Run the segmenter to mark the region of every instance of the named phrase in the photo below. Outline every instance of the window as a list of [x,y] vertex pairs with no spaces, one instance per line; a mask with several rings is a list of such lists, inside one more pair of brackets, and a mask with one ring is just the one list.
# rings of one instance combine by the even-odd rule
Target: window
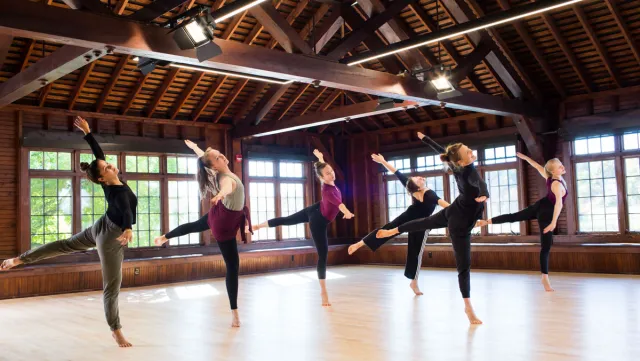
[[249,177],[274,177],[274,166],[273,161],[261,161],[249,160]]
[[[269,220],[276,217],[275,212],[275,197],[274,182],[250,182],[250,201],[251,217],[252,223],[258,224]],[[276,228],[264,228],[254,233],[252,240],[256,241],[259,240],[276,239]]]
[[[450,199],[449,203],[453,203],[460,193],[457,186],[457,183],[454,176],[450,174],[449,179],[450,195]],[[481,231],[481,227],[476,227],[472,229],[471,234],[474,235],[480,235]]]
[[574,142],[575,155],[597,154],[602,153],[609,153],[615,151],[615,145],[614,136],[610,135],[600,135],[591,137],[577,138]]
[[[406,158],[402,159],[397,159],[389,160],[388,162],[395,168],[402,173],[408,173],[411,171],[411,167],[410,158]],[[388,172],[386,172],[390,174],[392,173]]]
[[625,151],[628,150],[635,150],[640,149],[640,132],[633,132],[631,133],[625,133],[623,137],[623,148]]
[[404,212],[408,206],[412,203],[412,197],[408,193],[402,183],[396,179],[390,180],[387,181],[387,195],[388,217],[389,222],[394,219]]
[[[441,199],[445,199],[444,189],[443,182],[443,176],[437,176],[433,177],[427,177],[426,180],[427,187],[435,192]],[[437,229],[431,231],[430,234],[435,235],[446,235],[446,228],[441,228]],[[437,205],[435,209],[433,215],[443,209],[443,208]]]
[[167,156],[167,174],[197,174],[197,158],[193,157],[173,156]]
[[[84,162],[91,163],[96,158],[92,155],[94,154],[81,153],[80,156],[80,162]],[[118,157],[119,156],[115,155],[106,154],[105,157],[106,162],[117,166]]]
[[139,173],[160,173],[160,158],[155,156],[136,156],[126,155],[126,172]]
[[484,164],[497,164],[511,162],[516,162],[516,149],[515,145],[510,145],[508,146],[503,146],[491,148],[486,148],[484,151]]
[[[181,180],[183,181],[168,181],[169,212],[169,228],[173,229],[180,225],[196,221],[200,218],[200,214],[199,210],[200,206],[199,191],[198,183],[195,181]],[[169,240],[171,245],[200,244],[200,236],[197,232]]]
[[626,190],[627,197],[628,219],[628,230],[634,232],[640,232],[640,158],[635,157],[625,159],[625,168]]
[[29,164],[29,169],[36,170],[58,170],[65,171],[63,170],[71,171],[71,153],[67,152],[36,151],[30,151]]
[[133,180],[127,182],[132,191],[136,194],[138,200],[136,222],[133,226],[134,238],[128,247],[148,247],[153,246],[153,239],[157,236],[161,235],[161,214],[160,181]]
[[279,176],[283,178],[303,178],[303,164],[296,162],[280,162],[280,171]]
[[101,186],[92,182],[87,179],[81,179],[81,225],[83,230],[91,226],[101,217],[106,213],[106,207],[107,203]]
[[34,248],[61,239],[69,238],[72,234],[72,183],[70,178],[31,178],[30,182],[31,242],[31,247]]
[[420,172],[424,171],[443,170],[444,165],[438,156],[434,155],[424,156],[417,157],[417,171]]
[[[298,183],[280,183],[280,191],[281,211],[283,218],[304,209],[304,199],[303,192],[304,184]],[[304,224],[299,224],[297,225],[282,227],[282,239],[305,239],[305,229]],[[282,168],[282,162],[281,164],[281,170]]]
[[[518,192],[517,173],[516,169],[506,169],[508,170],[490,171],[485,172],[485,180],[491,196],[488,201],[487,208],[487,212],[488,218],[492,218],[501,215],[519,211],[518,200]],[[492,225],[487,226],[489,233],[493,234],[510,233],[519,234],[520,230],[519,222]]]
[[578,202],[578,224],[580,232],[614,232],[619,231],[618,218],[617,190],[614,160],[605,160],[601,161],[581,162],[576,163],[577,196]]

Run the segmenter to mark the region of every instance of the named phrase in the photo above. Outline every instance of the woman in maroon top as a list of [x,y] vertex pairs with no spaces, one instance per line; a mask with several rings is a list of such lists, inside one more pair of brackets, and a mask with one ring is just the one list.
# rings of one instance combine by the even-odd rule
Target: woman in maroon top
[[510,214],[504,214],[488,220],[479,220],[476,226],[483,226],[489,224],[495,224],[516,222],[537,219],[541,230],[540,234],[541,244],[540,261],[542,277],[542,283],[546,291],[550,292],[554,291],[550,283],[548,276],[548,266],[550,250],[553,243],[553,231],[556,227],[558,218],[563,207],[564,201],[567,195],[567,188],[562,176],[566,172],[563,164],[556,158],[547,161],[544,167],[525,155],[517,153],[518,157],[526,161],[537,170],[546,179],[547,195],[532,205],[516,213]]
[[254,232],[262,228],[268,227],[287,226],[303,223],[309,223],[312,237],[319,256],[317,271],[321,288],[322,306],[331,306],[326,288],[326,268],[328,256],[328,248],[327,227],[330,222],[334,220],[340,211],[344,214],[343,219],[350,219],[354,216],[342,202],[342,196],[340,191],[335,185],[335,173],[331,166],[325,163],[322,153],[315,149],[314,154],[319,160],[313,164],[315,171],[322,184],[322,197],[321,201],[287,217],[283,217],[275,218],[252,227]]

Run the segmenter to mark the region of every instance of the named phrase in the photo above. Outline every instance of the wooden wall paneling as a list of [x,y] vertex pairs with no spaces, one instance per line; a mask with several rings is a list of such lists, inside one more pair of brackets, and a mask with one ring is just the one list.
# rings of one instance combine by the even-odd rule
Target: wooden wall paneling
[[571,146],[571,142],[564,142],[562,146],[562,160],[566,173],[564,178],[570,191],[566,199],[564,206],[564,211],[566,212],[567,224],[567,234],[572,235],[576,234],[577,228],[576,195],[575,186],[576,182],[574,181],[575,177],[574,168],[571,158],[572,151]]

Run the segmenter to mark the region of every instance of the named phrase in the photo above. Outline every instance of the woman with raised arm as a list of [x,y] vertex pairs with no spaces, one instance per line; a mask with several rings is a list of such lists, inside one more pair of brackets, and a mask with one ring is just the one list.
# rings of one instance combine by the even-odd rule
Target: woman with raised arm
[[547,292],[553,292],[548,275],[548,267],[550,250],[553,243],[553,231],[556,227],[558,218],[562,210],[565,199],[567,195],[567,188],[562,176],[565,172],[565,168],[559,159],[555,158],[547,161],[544,167],[539,164],[529,157],[521,153],[517,153],[518,157],[524,160],[534,167],[546,181],[547,195],[532,205],[516,213],[510,214],[504,214],[488,220],[481,220],[477,222],[477,226],[484,226],[490,224],[496,224],[516,222],[537,219],[541,230],[540,235],[541,248],[540,257],[540,264],[542,276],[541,282]]
[[[366,244],[374,252],[385,243],[395,237],[396,235],[383,238],[376,238],[376,234],[379,229],[391,229],[396,227],[409,221],[430,216],[434,211],[436,206],[439,205],[444,208],[448,207],[449,203],[439,198],[435,192],[427,187],[425,178],[416,176],[408,178],[389,163],[385,159],[381,154],[372,154],[373,161],[383,165],[387,170],[395,175],[412,198],[412,204],[401,214],[393,220],[380,228],[374,230],[358,242],[350,246],[348,250],[349,256]],[[411,280],[410,287],[416,295],[422,295],[418,283],[419,269],[420,271],[423,250],[429,234],[429,230],[421,232],[409,232],[408,239],[407,257],[404,275]]]
[[[242,241],[246,240],[245,232],[249,232],[251,227],[250,217],[248,209],[245,205],[245,195],[243,182],[228,168],[229,161],[223,154],[213,148],[208,148],[203,152],[193,143],[189,141],[184,142],[199,155],[197,178],[202,198],[209,194],[213,195],[209,212],[198,221],[178,227],[165,235],[156,238],[154,242],[159,246],[165,243],[171,238],[194,232],[199,232],[210,229],[214,238],[217,242],[226,265],[226,286],[232,312],[232,327],[240,327],[240,321],[237,304],[239,269],[239,258],[236,237],[239,230],[245,230],[241,233]],[[206,229],[202,221],[206,217]]]
[[106,162],[104,153],[92,135],[88,123],[82,117],[76,117],[73,124],[85,134],[85,139],[90,146],[96,159],[89,163],[80,163],[81,170],[86,173],[88,179],[94,183],[101,185],[108,205],[105,215],[99,218],[94,225],[67,239],[56,241],[28,251],[18,257],[5,260],[0,267],[0,270],[6,270],[22,264],[28,264],[42,260],[66,254],[85,251],[96,247],[100,259],[102,271],[104,312],[113,337],[120,347],[129,347],[133,346],[125,338],[122,332],[119,316],[118,299],[122,278],[121,271],[124,253],[124,248],[132,239],[132,225],[136,223],[136,216],[137,198],[128,185],[118,178],[119,171],[116,166]]
[[473,163],[476,159],[471,149],[462,143],[449,144],[446,149],[422,133],[418,133],[419,138],[437,152],[441,153],[440,158],[453,172],[460,194],[450,206],[429,217],[411,221],[391,230],[380,230],[376,233],[378,238],[384,238],[406,232],[416,232],[447,227],[451,238],[458,272],[459,287],[465,303],[465,312],[471,324],[481,324],[482,322],[475,314],[470,299],[471,231],[474,227],[477,220],[481,219],[484,208],[484,202],[488,199],[489,195],[486,184],[479,175]]
[[342,202],[342,196],[340,190],[336,187],[335,182],[336,177],[333,168],[324,161],[323,154],[316,149],[313,153],[317,157],[318,161],[314,163],[314,168],[317,176],[322,183],[321,187],[322,197],[321,201],[287,217],[283,217],[275,218],[254,226],[253,229],[254,232],[262,228],[268,227],[287,226],[303,223],[309,223],[310,228],[313,241],[319,256],[317,267],[317,272],[321,289],[322,306],[331,306],[326,287],[326,270],[328,258],[328,243],[327,228],[330,222],[334,220],[339,212],[343,212],[343,219],[352,219],[354,216]]

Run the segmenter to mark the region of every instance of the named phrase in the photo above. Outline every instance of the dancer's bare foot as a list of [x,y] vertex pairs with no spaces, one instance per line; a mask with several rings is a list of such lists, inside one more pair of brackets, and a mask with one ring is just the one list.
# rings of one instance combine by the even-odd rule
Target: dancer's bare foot
[[491,223],[489,221],[480,219],[481,220],[477,220],[475,227],[482,227],[486,226]]
[[4,260],[0,266],[0,271],[3,270],[8,270],[24,263],[17,257],[16,258],[6,259],[5,262]]
[[411,281],[410,286],[410,287],[417,296],[423,295],[423,293],[419,288],[418,281],[414,279],[414,280]]
[[329,299],[327,291],[326,290],[321,292],[322,304],[322,306],[327,307],[331,306],[331,304],[329,301]]
[[263,228],[269,227],[267,222],[262,222],[264,223],[256,224],[252,225],[252,229],[254,233],[255,232]]
[[154,240],[154,244],[157,246],[161,246],[168,241],[168,240],[165,235],[161,235],[163,236],[156,237]]
[[549,279],[548,274],[542,274],[542,277],[541,282],[543,285],[545,289],[545,291],[549,292],[553,292],[555,291],[551,286],[550,280]]
[[351,255],[364,245],[364,243],[362,240],[358,242],[349,246],[348,250],[348,254]]
[[465,312],[471,324],[481,324],[483,323],[476,315],[473,308],[471,303],[470,298],[464,298],[465,308]]
[[133,346],[131,343],[126,340],[122,332],[122,328],[112,332],[112,336],[115,340],[117,343],[119,347],[123,347],[124,348]]
[[239,310],[235,309],[233,310],[232,311],[232,320],[231,327],[240,327],[241,325],[241,324],[238,311]]

